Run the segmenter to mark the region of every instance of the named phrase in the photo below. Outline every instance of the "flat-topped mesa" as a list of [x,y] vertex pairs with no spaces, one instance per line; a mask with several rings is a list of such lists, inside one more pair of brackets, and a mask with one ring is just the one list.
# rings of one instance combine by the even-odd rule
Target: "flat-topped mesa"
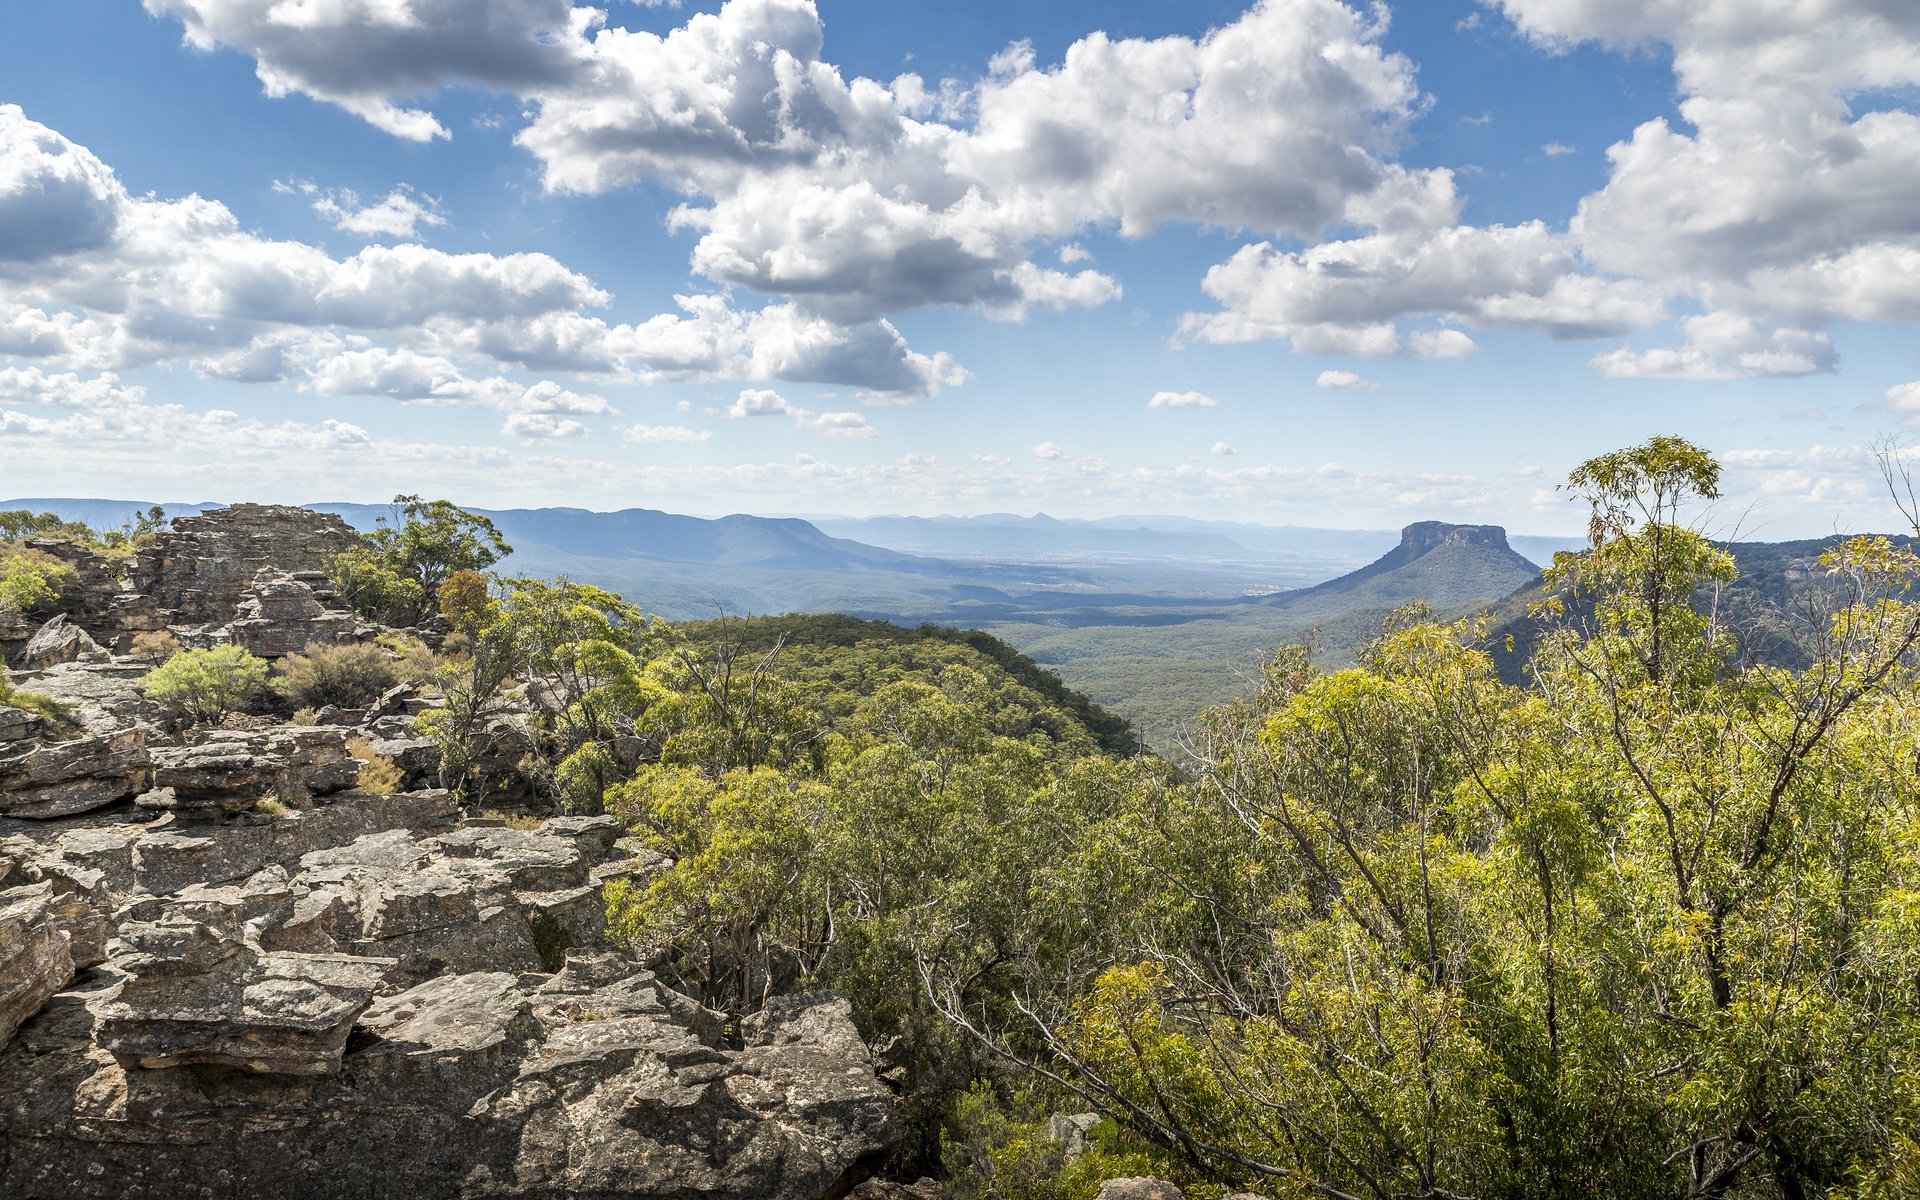
[[1422,552],[1446,544],[1480,545],[1501,550],[1510,550],[1504,528],[1496,525],[1460,525],[1437,521],[1423,521],[1408,525],[1402,530],[1401,547],[1407,551]]
[[187,621],[224,623],[234,617],[236,607],[263,567],[290,573],[326,572],[337,555],[358,545],[356,534],[337,516],[294,506],[239,504],[172,521],[172,528],[139,554],[130,573],[135,591],[151,596],[160,608],[177,612]]

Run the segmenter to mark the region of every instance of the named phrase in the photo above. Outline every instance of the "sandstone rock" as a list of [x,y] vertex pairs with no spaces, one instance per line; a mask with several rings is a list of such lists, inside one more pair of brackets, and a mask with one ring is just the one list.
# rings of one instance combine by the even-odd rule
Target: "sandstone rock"
[[106,660],[111,656],[81,627],[62,614],[52,618],[33,635],[18,654],[18,664],[22,669],[37,670],[63,663]]
[[27,690],[73,708],[82,724],[90,730],[115,727],[158,713],[158,706],[147,700],[138,688],[151,669],[150,664],[132,659],[112,659],[104,661],[83,661],[59,664],[43,670],[16,675],[14,682]]
[[1178,1186],[1170,1182],[1152,1177],[1132,1177],[1107,1180],[1102,1185],[1095,1200],[1184,1200],[1184,1194]]
[[44,883],[0,892],[0,1047],[10,1041],[18,1027],[68,984],[75,971],[68,934],[53,917],[55,901],[51,885]]
[[35,819],[59,817],[88,811],[137,793],[144,786],[149,763],[145,728],[137,726],[84,735],[64,742],[10,742],[0,749],[0,816]]
[[44,724],[43,718],[29,710],[7,706],[0,706],[0,746],[41,736]]
[[[890,1096],[839,997],[785,998],[730,1042],[727,1021],[611,951],[571,949],[546,973],[531,930],[543,921],[595,937],[600,871],[621,869],[625,854],[603,820],[557,819],[539,829],[453,828],[457,811],[444,791],[386,797],[351,793],[275,820],[256,814],[185,824],[173,813],[146,827],[115,822],[62,830],[43,823],[0,823],[0,888],[34,877],[19,935],[0,927],[0,956],[26,942],[38,948],[14,970],[36,981],[14,1009],[37,1008],[0,1052],[0,1194],[31,1200],[87,1200],[106,1195],[363,1200],[368,1197],[812,1200],[845,1193],[897,1139]],[[72,945],[102,936],[98,891],[119,903],[109,963],[45,998],[72,969]],[[84,888],[96,924],[76,937]]]
[[180,623],[210,622],[224,625],[261,568],[289,572],[325,572],[335,556],[359,544],[356,535],[336,516],[290,506],[242,504],[174,520],[171,527],[138,555],[129,573],[135,591],[151,596],[160,607],[175,612]]
[[328,727],[290,726],[258,731],[214,730],[198,735],[192,746],[159,748],[152,752],[154,789],[136,798],[143,807],[179,811],[241,812],[252,807],[267,795],[299,803],[353,786],[360,766],[346,750],[347,731]]
[[1075,1114],[1054,1113],[1050,1116],[1046,1131],[1046,1137],[1062,1147],[1065,1157],[1070,1160],[1089,1150],[1088,1135],[1101,1119],[1100,1114],[1088,1112]]
[[347,956],[259,952],[245,943],[235,908],[202,900],[176,908],[158,920],[129,922],[109,947],[113,964],[128,976],[116,999],[102,1007],[98,1042],[124,1065],[153,1069],[195,1064],[222,1066],[265,1074],[316,1075],[336,1073],[355,1019],[366,1009],[392,964]]
[[357,639],[358,621],[351,613],[327,609],[318,598],[306,575],[262,569],[239,599],[236,619],[228,626],[234,643],[265,659],[303,653],[313,647],[347,643]]

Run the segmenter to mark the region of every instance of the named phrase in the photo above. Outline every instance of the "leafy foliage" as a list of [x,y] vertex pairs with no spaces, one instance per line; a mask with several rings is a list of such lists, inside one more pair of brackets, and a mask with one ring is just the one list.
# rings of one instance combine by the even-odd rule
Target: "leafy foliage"
[[171,710],[176,716],[196,723],[211,724],[254,701],[269,690],[269,670],[267,662],[234,645],[205,649],[181,651],[147,674],[140,687],[146,696]]
[[390,517],[361,537],[362,547],[338,556],[331,571],[334,584],[360,614],[389,625],[408,627],[439,611],[439,589],[451,578],[462,572],[480,573],[511,553],[511,548],[489,519],[442,500],[427,501],[416,495],[396,495]]
[[25,547],[0,545],[0,612],[32,613],[48,609],[57,603],[64,587],[74,576],[73,568],[47,553]]
[[385,649],[377,645],[352,643],[334,646],[314,646],[304,655],[288,655],[277,662],[274,689],[295,706],[317,708],[332,706],[351,708],[366,706],[400,681],[400,672]]

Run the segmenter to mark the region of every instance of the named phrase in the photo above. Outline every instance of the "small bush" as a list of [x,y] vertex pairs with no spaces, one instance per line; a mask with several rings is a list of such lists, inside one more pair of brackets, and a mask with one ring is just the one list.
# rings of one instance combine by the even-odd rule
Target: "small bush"
[[131,652],[136,656],[156,665],[164,662],[182,650],[179,639],[168,630],[135,633],[131,643]]
[[55,604],[75,572],[70,566],[43,552],[17,547],[0,546],[0,611],[27,613],[41,611]]
[[288,723],[297,726],[310,726],[318,723],[318,713],[316,709],[309,707],[304,707],[295,710],[289,718]]
[[0,679],[0,706],[22,709],[36,714],[43,720],[43,728],[48,735],[57,737],[73,731],[78,726],[70,707],[48,697],[17,689],[5,681]]
[[213,724],[267,692],[269,676],[268,663],[237,646],[228,645],[212,649],[180,651],[147,675],[140,687],[146,696],[170,710],[174,715],[198,723]]
[[363,762],[356,785],[360,791],[380,795],[390,795],[400,791],[406,781],[405,773],[392,759],[374,752],[369,742],[364,739],[353,739],[348,744],[349,754]]
[[385,650],[376,645],[350,644],[314,648],[306,655],[290,655],[279,662],[275,689],[288,701],[302,708],[342,707],[351,708],[364,707],[401,681],[399,671]]

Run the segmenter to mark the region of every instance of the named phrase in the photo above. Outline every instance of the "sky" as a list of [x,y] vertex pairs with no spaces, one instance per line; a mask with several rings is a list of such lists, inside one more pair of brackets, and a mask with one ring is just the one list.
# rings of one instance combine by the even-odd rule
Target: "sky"
[[1911,0],[1334,0],[901,3],[897,0],[614,1],[599,9],[560,0],[13,0],[0,9],[0,495],[311,502],[425,493],[476,506],[650,507],[690,513],[1159,513],[1358,529],[1433,518],[1575,532],[1584,515],[1555,485],[1579,460],[1662,433],[1694,439],[1725,464],[1721,524],[1768,539],[1897,526],[1872,450],[1920,433],[1920,10]]

